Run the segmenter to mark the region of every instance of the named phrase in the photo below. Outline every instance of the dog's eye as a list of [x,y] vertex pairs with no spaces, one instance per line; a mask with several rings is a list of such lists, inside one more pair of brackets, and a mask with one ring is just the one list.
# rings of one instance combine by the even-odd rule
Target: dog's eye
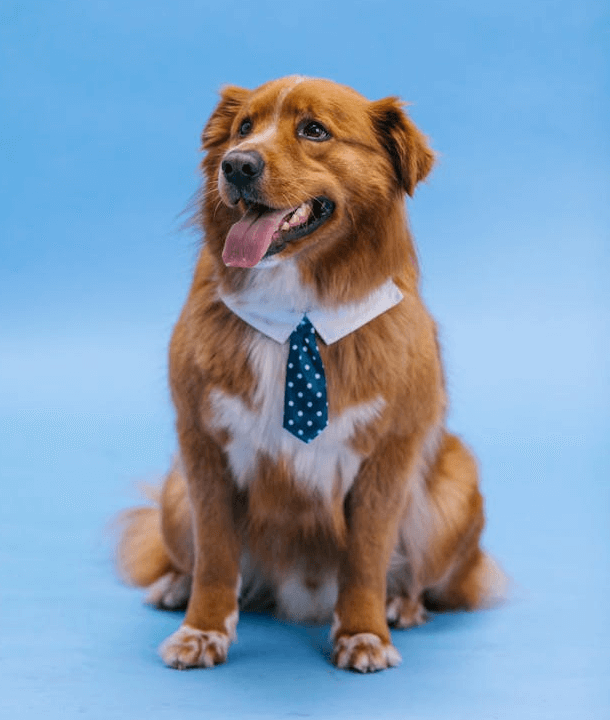
[[251,132],[252,128],[252,123],[250,119],[246,119],[242,121],[239,127],[239,134],[242,138],[247,135]]
[[320,123],[316,121],[308,121],[301,125],[298,131],[298,135],[309,140],[318,141],[324,141],[331,138],[330,132]]

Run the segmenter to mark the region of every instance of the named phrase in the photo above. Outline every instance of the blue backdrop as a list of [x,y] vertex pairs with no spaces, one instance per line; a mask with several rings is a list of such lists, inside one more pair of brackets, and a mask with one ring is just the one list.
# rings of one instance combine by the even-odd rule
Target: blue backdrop
[[[609,10],[599,1],[352,0],[325,4],[270,0],[247,3],[4,0],[0,12],[1,122],[0,309],[0,572],[0,709],[7,717],[46,718],[356,718],[601,720],[610,716],[608,454],[608,269],[610,214]],[[294,73],[328,77],[353,86],[372,99],[396,93],[411,103],[410,112],[440,155],[436,170],[408,206],[421,257],[424,294],[440,325],[452,403],[451,425],[469,441],[480,457],[488,510],[487,544],[514,579],[513,600],[492,612],[436,617],[428,626],[393,635],[404,661],[398,669],[365,678],[335,670],[329,663],[328,630],[284,625],[264,616],[244,616],[227,665],[212,671],[179,673],[163,668],[154,649],[180,622],[180,616],[142,608],[139,595],[120,586],[113,576],[104,526],[115,511],[135,501],[134,480],[154,478],[168,466],[174,447],[172,411],[166,389],[166,343],[189,284],[198,238],[183,228],[189,199],[196,191],[199,135],[223,82],[253,87],[268,79]]]

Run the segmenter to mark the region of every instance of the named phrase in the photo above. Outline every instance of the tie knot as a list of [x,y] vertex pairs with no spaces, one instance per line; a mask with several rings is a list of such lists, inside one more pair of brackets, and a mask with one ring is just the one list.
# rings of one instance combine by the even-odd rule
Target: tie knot
[[315,338],[315,330],[312,324],[305,314],[294,332],[300,336],[305,338],[309,335],[313,335]]

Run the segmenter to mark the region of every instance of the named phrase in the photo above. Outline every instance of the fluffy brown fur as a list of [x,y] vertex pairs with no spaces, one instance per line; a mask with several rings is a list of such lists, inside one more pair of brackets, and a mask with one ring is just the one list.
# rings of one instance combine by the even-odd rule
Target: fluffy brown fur
[[[129,511],[118,554],[123,575],[136,585],[150,586],[149,601],[160,607],[188,607],[182,626],[160,648],[164,662],[173,667],[211,666],[225,660],[240,608],[272,603],[280,614],[299,620],[326,620],[333,609],[334,662],[339,666],[368,672],[395,665],[399,660],[387,626],[408,627],[425,621],[425,609],[473,609],[489,603],[500,589],[501,574],[479,545],[484,519],[475,460],[459,439],[445,431],[446,396],[435,326],[420,298],[415,248],[406,222],[404,199],[430,171],[435,156],[396,98],[371,102],[349,88],[328,81],[290,77],[268,83],[253,91],[227,86],[203,133],[205,187],[198,217],[205,236],[188,299],[174,331],[170,351],[170,383],[177,414],[179,457],[165,481],[157,507]],[[262,283],[280,306],[300,292],[327,309],[361,301],[390,278],[405,296],[397,305],[331,345],[317,340],[326,372],[329,404],[329,427],[309,445],[286,439],[273,414],[269,368],[277,361],[277,383],[283,387],[286,350],[245,323],[222,302],[219,293],[242,297]],[[264,159],[264,171],[254,184],[258,202],[272,208],[290,208],[322,195],[335,203],[331,217],[313,232],[286,245],[269,268],[226,267],[221,258],[228,231],[245,213],[243,200],[235,201],[220,168],[224,157],[235,147],[256,152]],[[321,124],[330,134],[322,143],[300,135],[297,129],[310,120]]]

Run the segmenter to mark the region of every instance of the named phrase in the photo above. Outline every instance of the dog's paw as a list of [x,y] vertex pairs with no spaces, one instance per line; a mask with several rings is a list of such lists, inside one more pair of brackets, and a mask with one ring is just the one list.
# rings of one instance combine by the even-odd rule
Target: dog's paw
[[172,610],[180,610],[186,607],[191,591],[191,576],[184,574],[171,571],[164,575],[151,585],[145,599],[145,603],[159,609]]
[[165,664],[176,669],[184,669],[198,667],[213,667],[226,661],[230,640],[227,634],[216,631],[203,631],[183,624],[179,629],[165,640],[159,648],[159,653]]
[[389,625],[401,629],[406,629],[422,625],[427,622],[428,616],[422,603],[419,599],[413,600],[403,596],[396,596],[388,600],[386,607],[386,617]]
[[362,673],[379,671],[397,665],[401,662],[401,656],[392,644],[383,642],[378,636],[372,633],[360,633],[350,636],[342,636],[335,641],[333,656],[333,662],[339,669],[352,669]]

